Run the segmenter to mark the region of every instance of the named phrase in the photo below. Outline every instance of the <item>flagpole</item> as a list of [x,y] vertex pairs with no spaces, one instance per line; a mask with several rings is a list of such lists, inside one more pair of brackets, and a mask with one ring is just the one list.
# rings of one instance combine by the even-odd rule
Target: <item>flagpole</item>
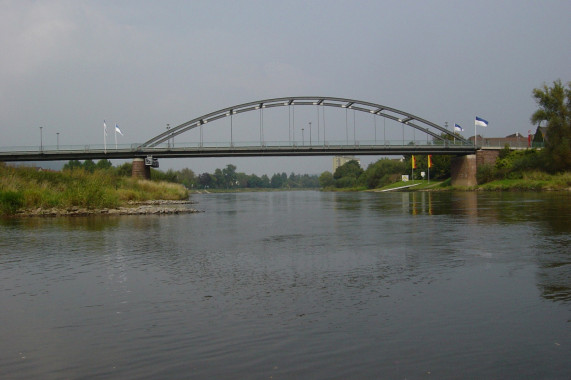
[[474,147],[477,147],[477,125],[475,121],[475,127],[474,142]]
[[117,151],[117,130],[115,127],[115,148]]
[[107,137],[106,123],[104,119],[104,123],[103,127],[104,126],[103,130],[104,138],[104,152],[106,155],[106,135]]

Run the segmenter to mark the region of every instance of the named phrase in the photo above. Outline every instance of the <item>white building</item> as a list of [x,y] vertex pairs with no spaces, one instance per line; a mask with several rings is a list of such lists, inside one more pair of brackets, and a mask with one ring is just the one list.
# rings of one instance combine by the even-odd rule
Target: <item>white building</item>
[[334,174],[337,168],[352,160],[357,161],[360,167],[361,164],[359,159],[353,156],[336,156],[334,157],[333,158],[333,169],[332,173]]

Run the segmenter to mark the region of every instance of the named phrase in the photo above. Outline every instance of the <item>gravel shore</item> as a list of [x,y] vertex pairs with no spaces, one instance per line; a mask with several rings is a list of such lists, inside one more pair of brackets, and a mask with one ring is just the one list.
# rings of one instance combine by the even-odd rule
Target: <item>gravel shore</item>
[[64,209],[53,208],[45,209],[41,208],[20,210],[15,216],[28,217],[33,217],[37,216],[46,217],[69,216],[111,215],[158,215],[181,214],[196,213],[203,212],[186,206],[195,202],[188,201],[152,200],[154,201],[136,202],[128,202],[128,207],[121,207],[110,209],[106,208],[102,209],[89,209],[78,207],[72,207]]

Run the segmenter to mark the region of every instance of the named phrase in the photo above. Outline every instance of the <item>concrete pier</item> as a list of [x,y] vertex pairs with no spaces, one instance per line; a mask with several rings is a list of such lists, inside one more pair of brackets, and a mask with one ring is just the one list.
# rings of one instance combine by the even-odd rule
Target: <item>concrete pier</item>
[[146,179],[150,179],[150,166],[145,165],[145,160],[142,158],[135,158],[133,159],[132,170],[132,177],[134,177]]

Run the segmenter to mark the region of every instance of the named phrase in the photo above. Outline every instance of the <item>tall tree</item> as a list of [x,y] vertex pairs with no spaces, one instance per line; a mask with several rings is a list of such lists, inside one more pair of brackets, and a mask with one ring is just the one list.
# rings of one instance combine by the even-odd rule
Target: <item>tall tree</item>
[[567,88],[561,83],[561,79],[553,82],[553,87],[548,87],[545,83],[542,88],[537,88],[533,90],[533,96],[538,104],[539,108],[531,117],[531,121],[534,125],[539,124],[544,120],[547,124],[547,129],[545,139],[545,146],[543,154],[545,161],[546,168],[550,171],[555,172],[571,170],[571,82],[567,83]]

